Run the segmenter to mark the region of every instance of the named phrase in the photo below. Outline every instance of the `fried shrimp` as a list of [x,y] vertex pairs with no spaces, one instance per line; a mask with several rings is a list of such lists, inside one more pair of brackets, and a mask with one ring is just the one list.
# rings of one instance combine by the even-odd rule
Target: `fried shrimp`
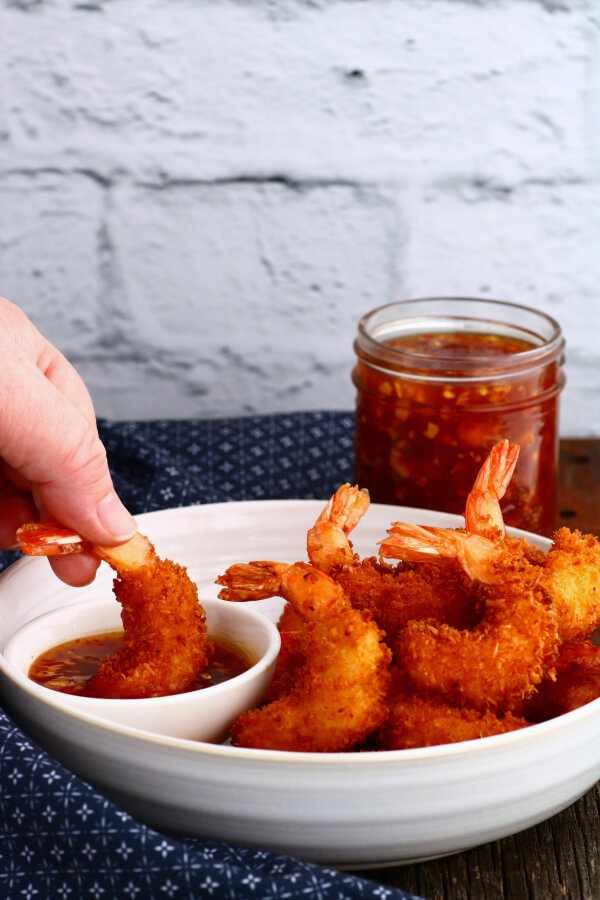
[[390,704],[391,710],[388,719],[377,735],[379,750],[394,750],[461,742],[524,728],[529,724],[526,719],[509,711],[500,716],[488,708],[483,712],[468,706],[451,704],[446,698],[431,692],[417,692],[401,671],[393,671],[394,687]]
[[[503,679],[509,678],[511,688],[506,696],[517,702],[520,683],[525,689],[525,670],[530,672],[530,690],[542,680],[548,671],[551,675],[560,644],[585,640],[600,624],[600,544],[594,536],[561,529],[555,533],[552,548],[546,554],[521,539],[509,538],[499,541],[458,531],[425,528],[399,523],[393,526],[389,541],[381,545],[406,558],[456,558],[471,578],[480,582],[486,610],[482,622],[471,631],[437,629],[434,634],[431,622],[411,622],[402,636],[400,651],[418,668],[419,654],[435,657],[427,671],[425,686],[443,690],[456,674],[458,684],[464,676],[470,683],[461,695],[473,701],[472,691],[477,691],[483,700],[483,672],[487,679],[499,677],[498,686],[486,696],[492,706],[505,688]],[[464,672],[460,667],[466,653],[471,661]],[[579,683],[585,676],[572,674],[571,681]],[[451,666],[442,680],[438,678],[445,666]],[[421,683],[421,677],[416,671],[413,676]]]
[[336,582],[341,585],[354,608],[369,612],[388,637],[392,637],[410,618],[428,616],[457,625],[465,625],[473,622],[473,612],[469,597],[463,590],[467,580],[457,564],[451,574],[448,567],[435,563],[427,567],[402,564],[391,566],[378,562],[374,556],[363,559],[353,552],[349,536],[369,507],[369,493],[345,483],[334,493],[307,536],[308,555],[312,564],[331,575]]
[[546,591],[540,584],[539,551],[528,547],[526,542],[505,538],[499,503],[516,463],[516,449],[504,442],[493,449],[481,469],[468,502],[470,531],[426,527],[395,522],[380,547],[380,554],[410,560],[450,559],[457,561],[470,578],[479,583],[483,614],[480,622],[472,628],[463,630],[423,619],[408,622],[394,648],[415,685],[426,690],[435,690],[458,702],[463,702],[483,711],[489,708],[506,710],[528,698],[551,668],[560,644],[557,614]]
[[549,552],[506,533],[501,505],[518,461],[519,447],[504,440],[493,447],[478,473],[465,506],[465,528],[439,528],[394,522],[380,545],[379,557],[360,558],[354,551],[349,536],[369,507],[368,495],[349,484],[342,485],[331,498],[306,536],[310,565],[263,562],[233,566],[217,582],[225,587],[219,596],[229,600],[249,600],[279,595],[288,601],[281,618],[282,652],[265,704],[261,708],[243,713],[234,724],[233,739],[242,746],[317,751],[364,749],[392,750],[452,743],[513,731],[579,706],[600,696],[600,650],[586,640],[600,624],[600,544],[594,537],[560,529]]
[[303,620],[304,627],[300,635],[304,664],[295,670],[293,687],[265,706],[242,713],[235,722],[232,731],[233,740],[240,746],[273,749],[324,752],[349,750],[362,742],[383,723],[388,713],[387,694],[389,679],[390,650],[382,641],[383,635],[374,622],[352,608],[340,586],[325,573],[305,563],[287,564],[271,562],[232,565],[217,581],[224,587],[219,596],[225,600],[236,601],[281,596],[288,601]]
[[425,620],[411,620],[398,637],[394,650],[415,685],[425,690],[435,690],[457,702],[465,703],[481,710],[490,708],[505,710],[513,707],[529,696],[551,669],[558,649],[556,621],[551,608],[543,603],[532,590],[524,591],[519,584],[506,587],[499,596],[487,596],[483,620],[472,629],[460,630],[447,625]]
[[591,534],[584,535],[577,531],[572,532],[565,528],[560,528],[553,536],[553,545],[546,555],[541,579],[541,583],[551,599],[557,614],[560,636],[563,641],[577,641],[590,636],[600,625],[600,542]]
[[600,696],[600,649],[588,641],[565,643],[561,648],[559,656],[555,663],[556,677],[544,679],[536,693],[523,708],[523,714],[532,722],[543,721],[568,712],[596,699]]
[[[518,458],[518,446],[504,441],[494,447],[482,466],[467,502],[465,517],[468,532],[503,540],[503,546],[515,558],[520,551],[525,561],[542,567],[542,571],[529,572],[530,578],[539,578],[539,583],[551,600],[556,613],[560,640],[566,642],[579,641],[589,636],[600,624],[600,544],[594,536],[562,528],[554,533],[552,546],[546,555],[521,540],[507,538],[499,502],[507,488]],[[487,573],[491,581],[498,581],[501,576],[498,571]]]
[[330,499],[307,536],[307,550],[311,564],[329,574],[334,566],[347,565],[358,562],[358,558],[354,554],[348,537],[367,510],[370,501],[368,492],[346,483],[340,487]]
[[471,582],[458,564],[453,565],[446,562],[412,563],[400,563],[396,566],[385,565],[373,557],[362,560],[358,566],[334,568],[331,574],[344,590],[353,607],[368,612],[385,632],[387,641],[393,643],[395,636],[412,619],[425,618],[462,628],[474,625],[479,618],[475,603],[476,599]]
[[513,580],[518,577],[525,588],[544,593],[556,616],[560,642],[583,640],[600,626],[600,542],[593,536],[562,528],[553,534],[553,545],[546,554],[523,539],[512,538],[506,535],[499,504],[514,469],[518,448],[503,441],[493,448],[478,474],[472,494],[468,498],[466,515],[467,531],[424,527],[403,523],[395,523],[380,547],[381,556],[410,560],[455,559],[470,577],[485,584],[500,586],[507,577]]
[[75,533],[52,523],[23,525],[17,536],[24,553],[30,555],[56,555],[91,549],[115,570],[114,593],[122,608],[121,616],[124,629],[124,645],[114,656],[103,658],[96,674],[89,679],[85,692],[88,696],[111,698],[135,698],[161,696],[185,691],[206,667],[211,643],[207,641],[204,611],[199,603],[196,585],[190,579],[184,567],[158,557],[150,541],[138,532],[131,540],[117,547],[92,546]]

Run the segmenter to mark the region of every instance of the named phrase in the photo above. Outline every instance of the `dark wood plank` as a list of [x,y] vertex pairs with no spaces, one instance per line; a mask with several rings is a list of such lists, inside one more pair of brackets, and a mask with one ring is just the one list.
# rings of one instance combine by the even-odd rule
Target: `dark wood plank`
[[[405,866],[365,871],[360,874],[382,884],[398,887],[429,900],[566,900],[599,900],[600,892],[600,790],[598,785],[577,802],[551,819],[521,833],[453,856]],[[557,524],[600,536],[600,439],[567,439],[561,440]]]
[[600,439],[565,439],[561,441],[560,452],[558,500],[558,524],[600,536]]

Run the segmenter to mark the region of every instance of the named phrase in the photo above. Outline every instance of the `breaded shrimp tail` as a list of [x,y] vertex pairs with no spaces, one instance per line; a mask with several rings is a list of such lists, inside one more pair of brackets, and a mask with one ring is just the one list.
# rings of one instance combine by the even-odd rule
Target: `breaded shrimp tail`
[[91,549],[117,572],[114,587],[116,598],[121,603],[125,645],[112,657],[107,657],[101,661],[98,672],[89,679],[85,691],[86,695],[110,698],[139,698],[160,696],[186,691],[206,667],[211,646],[206,636],[205,613],[199,602],[196,585],[190,579],[184,567],[158,557],[151,542],[138,532],[127,543],[114,547],[92,546],[77,534],[55,523],[34,523],[22,526],[18,534],[23,551],[30,555],[54,555]]
[[185,691],[207,667],[211,643],[207,640],[204,610],[199,603],[196,586],[188,577],[185,569],[171,561],[155,558],[153,565],[119,575],[114,582],[115,595],[122,606],[122,618],[124,629],[124,646],[112,657],[107,657],[101,661],[98,672],[89,679],[84,692],[88,696],[134,698],[161,696]]
[[305,662],[297,671],[294,685],[290,692],[261,708],[243,713],[235,722],[232,731],[233,740],[241,746],[300,751],[327,752],[348,750],[359,744],[382,724],[388,714],[387,695],[389,680],[390,649],[383,643],[383,635],[375,623],[352,608],[340,587],[325,573],[303,563],[291,565],[267,562],[233,566],[217,581],[227,587],[219,595],[226,600],[248,599],[250,594],[254,597],[280,595],[289,601],[305,622],[302,645]]

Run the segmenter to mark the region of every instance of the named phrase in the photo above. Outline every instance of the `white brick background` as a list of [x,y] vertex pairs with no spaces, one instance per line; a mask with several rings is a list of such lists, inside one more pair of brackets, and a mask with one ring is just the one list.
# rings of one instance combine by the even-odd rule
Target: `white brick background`
[[316,408],[352,408],[352,341],[359,316],[374,306],[404,297],[451,294],[502,298],[544,309],[560,320],[566,336],[568,385],[563,402],[563,435],[600,435],[600,175],[600,0],[138,0],[1,0],[0,22],[0,292],[21,305],[45,334],[67,354],[88,383],[100,415],[111,417],[209,416]]

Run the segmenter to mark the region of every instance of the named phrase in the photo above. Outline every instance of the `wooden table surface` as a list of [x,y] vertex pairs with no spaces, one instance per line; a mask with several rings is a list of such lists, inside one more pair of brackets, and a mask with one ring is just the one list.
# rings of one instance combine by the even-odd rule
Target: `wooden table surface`
[[[456,855],[418,864],[364,871],[364,876],[380,883],[398,887],[430,900],[557,900],[600,900],[600,783],[574,804],[545,822],[518,834]],[[600,440],[566,439],[561,442],[559,479],[558,524],[600,536]]]

